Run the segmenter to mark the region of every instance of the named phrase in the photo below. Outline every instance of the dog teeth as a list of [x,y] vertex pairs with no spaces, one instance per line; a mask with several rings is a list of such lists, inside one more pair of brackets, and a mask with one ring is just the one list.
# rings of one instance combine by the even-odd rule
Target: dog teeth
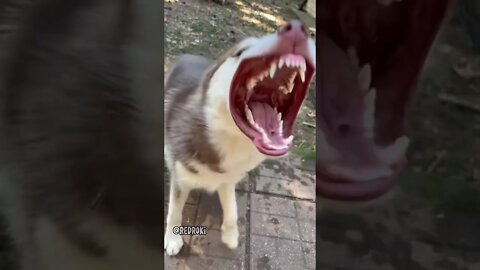
[[293,65],[291,66],[296,67],[300,67],[300,61],[298,60],[293,60]]
[[282,115],[280,111],[277,115],[277,118],[280,122],[282,119]]
[[287,67],[291,67],[293,63],[292,64],[292,60],[287,58],[285,61],[286,61],[286,65]]
[[291,93],[293,91],[294,85],[293,83],[289,82],[287,85],[288,94],[289,93]]
[[282,58],[280,58],[278,62],[278,68],[280,69],[284,66],[285,62],[286,61]]
[[253,78],[249,80],[247,84],[247,87],[249,91],[252,91],[256,85],[257,84],[257,80],[254,78]]
[[279,123],[279,127],[278,129],[282,135],[283,131],[283,120],[280,120]]
[[276,71],[277,67],[275,63],[273,63],[270,67],[269,74],[271,79],[272,78],[273,78]]
[[279,91],[283,92],[284,94],[288,94],[288,89],[284,86],[280,86],[279,89]]
[[264,72],[260,73],[260,74],[258,78],[259,78],[259,81],[262,81],[266,76],[267,74],[268,76],[268,72],[266,73],[267,72]]
[[245,105],[245,109],[247,120],[248,120],[250,124],[254,125],[256,124],[254,120],[253,115],[251,111],[247,105]]
[[301,69],[304,70],[306,70],[306,65],[305,61],[302,61],[301,65]]
[[303,82],[305,82],[305,71],[306,70],[303,69],[299,70],[299,74],[302,81]]
[[290,84],[291,83],[294,83],[294,80],[297,75],[297,72],[293,72],[289,79]]
[[272,142],[267,135],[265,130],[263,128],[259,127],[259,130],[262,135],[262,138],[264,142],[270,145],[271,145]]
[[291,134],[285,141],[286,144],[291,144],[294,138],[293,134],[292,136]]

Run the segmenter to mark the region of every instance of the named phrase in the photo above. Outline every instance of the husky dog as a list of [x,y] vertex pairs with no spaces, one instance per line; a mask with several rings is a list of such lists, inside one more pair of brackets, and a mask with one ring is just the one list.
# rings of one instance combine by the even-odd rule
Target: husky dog
[[291,132],[315,71],[315,44],[308,36],[306,29],[299,21],[292,21],[279,29],[277,33],[258,38],[247,38],[227,52],[221,59],[214,63],[203,57],[191,55],[183,55],[174,62],[167,73],[165,83],[165,157],[167,166],[170,172],[170,195],[164,245],[167,255],[176,255],[183,246],[182,237],[173,233],[172,228],[181,225],[183,207],[191,189],[201,189],[211,192],[218,191],[223,211],[222,242],[232,249],[238,247],[237,208],[235,194],[235,186],[247,172],[259,165],[265,158],[285,156],[291,148],[293,137]]
[[72,1],[56,0],[9,0],[0,2],[0,193],[10,231],[19,254],[20,268],[24,270],[146,270],[163,269],[163,175],[161,165],[163,158],[162,146],[163,124],[161,100],[162,73],[162,20],[158,11],[161,7],[159,1],[79,0]]

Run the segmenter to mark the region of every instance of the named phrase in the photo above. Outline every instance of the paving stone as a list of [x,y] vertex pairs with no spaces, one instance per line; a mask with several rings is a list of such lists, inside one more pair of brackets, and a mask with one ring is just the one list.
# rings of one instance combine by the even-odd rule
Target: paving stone
[[[201,225],[206,226],[210,229],[215,229],[219,231],[221,226],[223,217],[223,211],[217,193],[212,194],[203,194],[203,195],[200,201],[195,223],[197,225]],[[238,219],[239,232],[244,234],[246,230],[246,226],[247,198],[247,193],[239,191],[236,192]]]
[[250,220],[251,222],[251,229],[252,233],[259,235],[263,235],[275,237],[279,237],[296,240],[300,240],[299,229],[297,224],[297,220],[293,218],[264,214],[256,213],[252,212]]
[[253,184],[250,178],[250,176],[248,173],[247,176],[246,176],[237,184],[236,189],[238,191],[248,192],[253,190]]
[[315,222],[307,221],[299,221],[299,225],[300,229],[301,240],[308,242],[315,242],[316,236],[316,226]]
[[306,269],[304,258],[302,251],[300,242],[262,236],[252,235],[251,242],[250,269],[260,270],[273,269],[285,270],[296,269]]
[[221,231],[215,230],[209,230],[205,236],[193,236],[190,244],[191,248],[191,254],[197,255],[201,257],[210,256],[219,257],[237,260],[243,260],[245,256],[245,234],[240,234],[239,241],[239,246],[234,250],[229,249],[221,240]]
[[316,265],[316,248],[315,243],[310,243],[302,242],[302,247],[306,263],[306,267],[310,269],[315,269]]
[[169,256],[165,254],[164,257],[164,264],[165,270],[181,270],[185,269],[185,265],[188,257],[183,258],[179,258],[179,256],[180,254],[173,257]]
[[291,199],[271,196],[262,194],[251,194],[251,210],[253,211],[271,214],[276,215],[280,215],[292,217],[296,216],[295,210],[294,203]]
[[244,261],[237,261],[228,259],[218,258],[207,257],[203,258],[195,256],[191,256],[188,260],[182,269],[189,270],[221,270],[225,269],[232,270],[242,270],[246,268]]
[[301,246],[299,242],[279,239],[276,240],[277,248],[277,257],[276,259],[281,269],[305,269],[306,267],[304,257]]
[[259,166],[259,174],[260,176],[264,176],[276,179],[291,180],[300,180],[300,178],[302,170],[286,164],[277,162],[275,161],[270,161],[264,163]]
[[316,205],[314,202],[306,201],[295,201],[294,204],[297,214],[298,219],[303,220],[311,221],[315,222],[316,212]]
[[200,225],[207,226],[209,230],[214,229],[220,229],[222,221],[222,210],[220,202],[217,193],[212,194],[203,194],[203,195],[199,203],[198,210],[196,218],[195,225]]
[[186,202],[186,204],[194,204],[194,205],[198,204],[199,201],[201,196],[201,192],[196,190],[192,191],[191,191],[188,198]]
[[287,166],[293,166],[300,169],[315,172],[316,166],[315,160],[304,160],[301,158],[297,156],[293,155],[288,156],[278,160]]
[[313,185],[305,185],[306,182],[285,180],[281,179],[280,180],[271,178],[270,177],[260,176],[257,180],[256,187],[256,191],[263,192],[270,194],[283,195],[303,199],[315,199],[315,189]]

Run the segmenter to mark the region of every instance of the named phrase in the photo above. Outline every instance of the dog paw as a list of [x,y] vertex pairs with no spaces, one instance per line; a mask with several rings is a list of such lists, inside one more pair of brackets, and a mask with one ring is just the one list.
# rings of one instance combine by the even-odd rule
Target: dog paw
[[221,238],[222,242],[226,244],[228,248],[233,249],[237,248],[239,243],[238,238],[239,238],[239,234],[238,229],[235,225],[235,227],[231,226],[233,227],[222,228],[222,236]]
[[165,236],[164,241],[164,248],[168,256],[173,256],[177,254],[178,254],[182,247],[184,243],[182,238],[181,235],[176,235],[171,233],[167,233]]

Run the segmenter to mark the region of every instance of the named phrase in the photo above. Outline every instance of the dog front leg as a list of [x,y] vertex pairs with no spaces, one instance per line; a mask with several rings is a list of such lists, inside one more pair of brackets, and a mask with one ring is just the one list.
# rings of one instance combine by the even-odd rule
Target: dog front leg
[[172,256],[178,254],[184,243],[181,235],[175,234],[173,232],[173,228],[176,226],[180,226],[182,221],[182,212],[186,201],[189,194],[190,190],[185,188],[180,188],[174,181],[170,181],[170,186],[169,203],[166,229],[164,241],[164,247],[168,255]]
[[238,216],[237,211],[237,207],[235,193],[235,184],[225,184],[220,187],[218,191],[219,197],[223,211],[223,223],[221,228],[222,230],[222,242],[226,244],[230,249],[235,249],[238,245],[238,239],[239,235],[237,221]]

